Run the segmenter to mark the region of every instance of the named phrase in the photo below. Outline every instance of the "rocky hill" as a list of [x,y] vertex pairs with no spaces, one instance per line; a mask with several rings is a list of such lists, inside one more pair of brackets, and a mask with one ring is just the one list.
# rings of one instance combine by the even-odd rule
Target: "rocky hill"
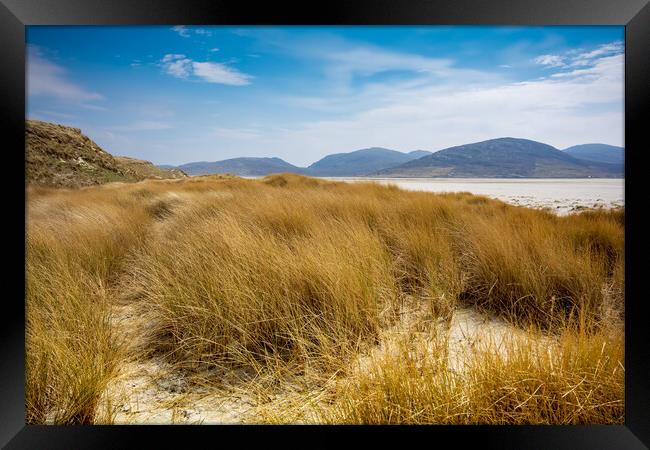
[[26,159],[26,182],[33,185],[64,187],[80,187],[115,181],[137,181],[149,178],[183,178],[187,175],[178,169],[169,170],[158,168],[149,162],[125,157],[116,157],[103,150],[94,142],[82,133],[80,129],[41,121],[27,120],[25,125]]

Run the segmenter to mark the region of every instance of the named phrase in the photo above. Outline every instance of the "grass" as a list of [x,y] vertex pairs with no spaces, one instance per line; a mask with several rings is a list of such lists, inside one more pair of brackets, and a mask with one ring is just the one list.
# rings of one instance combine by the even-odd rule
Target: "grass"
[[600,332],[589,337],[574,330],[564,330],[553,345],[526,339],[506,339],[498,349],[493,345],[486,345],[477,350],[462,373],[449,369],[448,350],[443,337],[434,345],[422,345],[422,341],[398,340],[398,351],[381,355],[373,360],[369,367],[340,383],[329,393],[332,403],[318,409],[317,422],[357,424],[592,424],[621,424],[624,420],[623,335],[619,332]]
[[[337,183],[283,173],[256,180],[219,176],[108,185],[77,190],[34,189],[29,192],[27,279],[27,406],[29,423],[97,423],[98,400],[115,374],[121,353],[110,318],[112,301],[128,297],[150,318],[146,353],[160,353],[179,370],[198,374],[205,370],[244,370],[265,390],[298,380],[305,388],[292,404],[264,415],[270,422],[291,420],[309,409],[313,414],[306,421],[356,423],[623,423],[624,211],[587,211],[565,217],[517,207],[467,193],[431,194],[366,183]],[[443,331],[459,308],[475,308],[505,320],[528,336],[503,343],[504,351],[480,347],[462,372],[449,368],[449,342]],[[399,338],[387,331],[402,326],[406,309],[425,311],[415,330]],[[373,357],[363,371],[349,369],[377,348],[396,349]],[[307,408],[315,395],[320,400]]]
[[96,402],[113,374],[119,355],[119,348],[115,345],[110,323],[108,298],[111,283],[119,271],[127,251],[143,242],[148,218],[134,204],[120,204],[118,199],[90,191],[46,193],[44,198],[38,195],[30,202],[27,219],[26,298],[26,405],[27,423],[92,423],[95,419]]

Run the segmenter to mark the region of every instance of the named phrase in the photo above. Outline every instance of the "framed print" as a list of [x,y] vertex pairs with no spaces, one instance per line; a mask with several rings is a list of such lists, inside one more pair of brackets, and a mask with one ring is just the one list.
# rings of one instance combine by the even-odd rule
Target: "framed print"
[[645,239],[641,206],[643,135],[648,116],[648,42],[650,9],[645,1],[548,3],[522,2],[329,2],[315,7],[224,2],[2,1],[4,135],[11,168],[3,178],[12,207],[9,246],[21,264],[9,264],[4,333],[2,443],[8,448],[109,448],[145,445],[177,446],[197,437],[206,442],[295,433],[333,444],[345,437],[439,440],[499,448],[648,448],[648,339],[641,288]]

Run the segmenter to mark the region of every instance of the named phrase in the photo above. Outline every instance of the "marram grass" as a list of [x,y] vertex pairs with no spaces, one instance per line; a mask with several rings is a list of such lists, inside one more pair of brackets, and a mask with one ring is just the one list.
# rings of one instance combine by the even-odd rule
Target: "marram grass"
[[[624,211],[589,211],[562,217],[468,194],[432,194],[367,183],[339,183],[285,174],[252,181],[223,175],[111,185],[74,190],[35,188],[28,192],[27,241],[27,337],[26,405],[28,423],[95,423],[102,420],[98,402],[116,372],[123,351],[110,316],[115,301],[134,301],[151,320],[142,357],[158,352],[181,371],[244,370],[270,385],[303,378],[311,393],[291,407],[259,415],[261,421],[293,421],[315,392],[320,400],[301,421],[341,423],[623,423]],[[541,349],[537,339],[511,341],[503,351],[480,349],[462,374],[448,366],[446,337],[438,330],[457,308],[475,308],[552,339],[554,344]],[[415,334],[397,339],[385,331],[400,325],[403,310],[413,303],[425,308],[429,318],[418,330],[436,338],[423,345]],[[373,359],[361,372],[348,367],[373,348],[390,345],[398,350]]]

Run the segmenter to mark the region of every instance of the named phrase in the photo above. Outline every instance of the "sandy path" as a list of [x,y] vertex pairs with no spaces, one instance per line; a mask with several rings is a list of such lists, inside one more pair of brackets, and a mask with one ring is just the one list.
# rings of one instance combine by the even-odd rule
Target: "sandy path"
[[143,349],[144,334],[148,326],[148,320],[135,302],[121,302],[114,305],[112,320],[115,332],[125,349],[125,356],[118,369],[118,374],[107,388],[104,403],[111,411],[113,424],[185,424],[218,423],[238,423],[249,421],[254,404],[252,399],[241,392],[234,383],[224,380],[223,387],[207,389],[190,383],[185,375],[170,365],[162,355],[147,356]]
[[[250,396],[238,389],[235,377],[225,377],[213,374],[207,374],[213,378],[218,377],[221,387],[204,388],[189,381],[188,376],[175,368],[161,355],[149,355],[146,344],[146,334],[150,326],[150,320],[137,300],[120,298],[117,294],[113,300],[111,319],[114,334],[124,350],[124,357],[119,365],[117,375],[110,383],[100,404],[104,405],[103,415],[111,417],[106,422],[117,424],[217,424],[239,423],[249,420],[254,404]],[[165,218],[152,222],[150,239],[158,239],[164,232]],[[172,192],[165,197],[176,200],[182,197]]]
[[[143,357],[143,334],[147,329],[148,321],[134,302],[121,302],[114,305],[113,320],[114,329],[126,348],[126,356],[121,363],[118,375],[108,387],[104,401],[112,411],[112,422],[116,424],[221,424],[254,423],[262,421],[264,410],[289,408],[294,401],[304,406],[303,414],[310,415],[310,411],[319,401],[305,402],[305,397],[289,390],[261,405],[253,393],[240,388],[234,376],[211,374],[206,375],[219,378],[223,387],[202,387],[188,381],[181,371],[176,370],[161,356]],[[451,370],[462,371],[464,366],[485,343],[498,350],[506,339],[518,335],[529,338],[525,332],[499,319],[482,314],[471,308],[458,308],[441,330],[448,335],[448,362]],[[394,338],[398,334],[414,336],[423,342],[437,338],[428,331],[417,331],[423,310],[406,313],[398,323],[383,333],[381,343],[358,358],[357,370],[367,370],[371,365],[372,360],[387,353],[401,351]],[[299,423],[305,416],[295,418]]]
[[431,355],[435,353],[435,343],[446,342],[446,350],[449,369],[455,372],[463,372],[467,363],[486,350],[498,352],[506,358],[508,349],[515,345],[532,341],[544,344],[545,347],[552,346],[554,341],[551,337],[532,334],[507,322],[503,319],[480,312],[471,307],[457,306],[447,321],[441,318],[433,319],[435,323],[423,326],[422,321],[429,311],[424,301],[422,307],[406,312],[397,323],[382,333],[381,343],[359,357],[355,364],[363,371],[371,367],[373,359],[380,359],[389,353],[399,357],[404,348],[400,346],[400,337],[407,337],[411,341],[427,347]]

